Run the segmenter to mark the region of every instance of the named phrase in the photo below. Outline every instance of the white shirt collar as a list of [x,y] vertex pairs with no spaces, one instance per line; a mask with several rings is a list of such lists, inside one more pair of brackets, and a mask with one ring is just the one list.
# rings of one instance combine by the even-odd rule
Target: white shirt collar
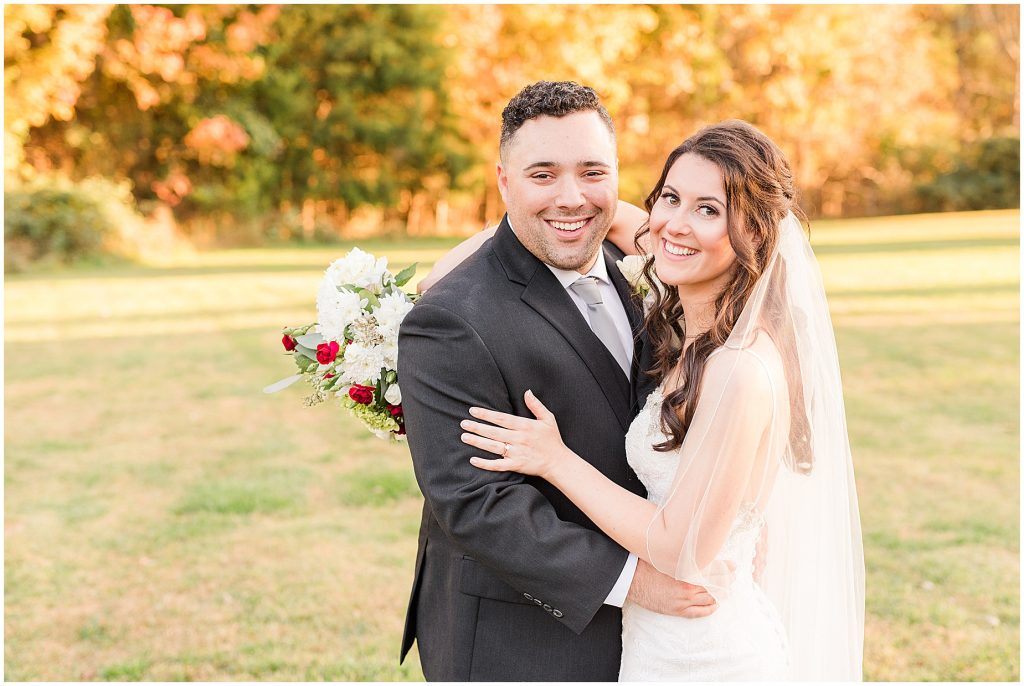
[[600,248],[594,265],[586,274],[582,274],[574,270],[564,270],[545,263],[561,284],[566,289],[576,281],[582,277],[589,276],[593,276],[597,278],[601,284],[610,284],[611,282],[609,278],[606,264],[604,259],[603,248]]
[[[558,268],[546,263],[543,264],[552,272],[563,288],[567,288],[580,278],[586,276],[593,276],[598,278],[600,283],[605,284],[611,284],[604,258],[603,245],[599,247],[596,261],[594,265],[585,275],[575,270],[566,270]],[[509,225],[513,232],[516,233],[515,229],[509,220]]]

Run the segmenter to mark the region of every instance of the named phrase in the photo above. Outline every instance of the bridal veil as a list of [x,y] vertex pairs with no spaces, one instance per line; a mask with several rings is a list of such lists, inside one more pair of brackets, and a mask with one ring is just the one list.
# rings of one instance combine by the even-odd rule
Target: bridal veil
[[648,557],[662,573],[705,587],[721,602],[728,597],[736,572],[736,561],[724,558],[722,547],[736,521],[746,517],[764,518],[753,575],[779,613],[786,631],[794,680],[862,680],[864,609],[864,566],[859,514],[835,339],[818,265],[798,219],[790,212],[782,221],[776,247],[725,345],[708,358],[695,413],[682,445],[679,466],[671,490],[647,528]]

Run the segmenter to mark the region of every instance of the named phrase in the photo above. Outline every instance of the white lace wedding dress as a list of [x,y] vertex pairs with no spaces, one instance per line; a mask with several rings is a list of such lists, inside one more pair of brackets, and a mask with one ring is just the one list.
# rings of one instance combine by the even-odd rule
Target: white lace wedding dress
[[[755,550],[764,522],[762,514],[748,507],[739,511],[718,558],[735,563],[735,575],[728,597],[721,601],[717,610],[708,617],[691,619],[658,614],[627,601],[623,607],[623,647],[619,681],[742,681],[785,680],[790,678],[785,633],[780,617],[753,577]],[[668,495],[679,463],[680,451],[658,452],[650,447],[665,440],[659,421],[662,393],[659,388],[652,393],[626,435],[627,460],[648,491],[649,500],[661,504]]]

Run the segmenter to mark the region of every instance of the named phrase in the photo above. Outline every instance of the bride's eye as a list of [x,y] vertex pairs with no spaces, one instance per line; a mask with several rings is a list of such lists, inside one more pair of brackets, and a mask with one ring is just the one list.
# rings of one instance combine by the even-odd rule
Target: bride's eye
[[703,217],[708,218],[712,218],[716,217],[720,214],[718,210],[713,206],[705,204],[698,206],[697,210]]
[[678,196],[671,192],[667,191],[663,191],[660,197],[667,205],[674,207],[679,204],[679,200]]

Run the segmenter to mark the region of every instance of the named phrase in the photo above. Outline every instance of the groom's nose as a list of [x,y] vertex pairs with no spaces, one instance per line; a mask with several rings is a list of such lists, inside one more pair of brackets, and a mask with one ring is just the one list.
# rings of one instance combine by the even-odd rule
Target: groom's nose
[[566,175],[558,182],[555,199],[555,202],[558,207],[568,209],[575,209],[584,205],[586,200],[578,181],[573,175]]

